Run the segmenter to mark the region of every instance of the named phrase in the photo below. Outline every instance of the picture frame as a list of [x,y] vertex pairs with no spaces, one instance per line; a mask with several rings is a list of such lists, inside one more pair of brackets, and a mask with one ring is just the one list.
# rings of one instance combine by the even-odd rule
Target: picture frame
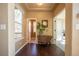
[[42,20],[42,23],[44,27],[48,27],[48,20]]

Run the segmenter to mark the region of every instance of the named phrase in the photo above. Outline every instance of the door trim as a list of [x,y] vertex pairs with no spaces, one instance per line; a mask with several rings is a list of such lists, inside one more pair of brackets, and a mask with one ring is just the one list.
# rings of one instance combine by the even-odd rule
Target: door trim
[[[26,27],[27,31],[28,32],[26,32],[28,36],[28,43],[30,43],[31,37],[30,39],[29,32],[29,23],[30,19],[35,19],[36,21],[36,26],[37,24],[37,18],[27,18],[27,29]],[[38,43],[37,34],[37,29],[36,32],[36,45]]]

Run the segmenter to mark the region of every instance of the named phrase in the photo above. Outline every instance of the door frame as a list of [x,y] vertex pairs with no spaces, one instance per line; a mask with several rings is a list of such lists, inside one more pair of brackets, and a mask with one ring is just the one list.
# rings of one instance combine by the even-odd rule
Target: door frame
[[[37,18],[27,18],[27,31],[28,39],[28,43],[30,43],[31,37],[30,39],[29,30],[29,23],[30,19],[35,19],[36,23],[37,26]],[[37,34],[37,29],[36,32],[36,45],[38,43]]]
[[53,22],[52,26],[53,30],[52,29],[53,35],[53,44],[56,44],[56,18],[53,18],[52,24]]

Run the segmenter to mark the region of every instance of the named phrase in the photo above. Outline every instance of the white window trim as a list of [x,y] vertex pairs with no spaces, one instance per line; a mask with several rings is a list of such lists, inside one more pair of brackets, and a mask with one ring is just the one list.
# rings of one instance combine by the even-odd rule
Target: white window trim
[[[14,38],[15,40],[15,42],[17,42],[23,39],[24,39],[23,35],[22,37],[18,37]],[[20,34],[22,34],[22,30],[21,32],[14,32],[15,35]],[[14,21],[14,23],[16,23],[21,25],[23,24],[17,21]],[[16,9],[19,10],[22,14],[23,15],[22,11],[20,9]],[[22,18],[23,20],[23,17]],[[22,23],[22,20],[21,21]]]

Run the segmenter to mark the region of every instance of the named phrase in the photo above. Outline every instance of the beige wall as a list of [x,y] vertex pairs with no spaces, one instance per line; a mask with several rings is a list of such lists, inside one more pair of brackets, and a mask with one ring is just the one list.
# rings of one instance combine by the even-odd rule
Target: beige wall
[[79,4],[77,3],[78,4],[73,3],[75,4],[66,4],[65,8],[66,6],[66,44],[65,55],[69,56],[70,55],[75,56],[79,56],[79,46],[78,48],[79,42],[79,29],[75,29],[78,28],[79,28],[79,26],[76,25],[79,24],[79,19],[78,21],[77,15],[79,12]]
[[53,17],[57,16],[63,9],[65,6],[65,4],[64,3],[60,3],[60,5],[59,3],[55,9],[54,9],[53,13]]
[[[48,20],[48,29],[47,27],[43,34],[46,35],[52,35],[52,19],[53,13],[51,12],[46,12],[42,11],[44,12],[40,11],[30,11],[29,13],[29,10],[26,14],[26,18],[35,18],[36,18],[38,23],[39,22],[42,20]],[[26,19],[26,20],[27,20],[28,19]]]
[[77,31],[76,27],[79,28],[79,25],[78,27],[77,24],[79,24],[79,16],[77,19],[77,14],[79,14],[79,3],[75,3],[71,4],[73,5],[72,11],[73,10],[72,12],[74,13],[72,13],[73,15],[72,19],[73,17],[72,22],[72,27],[73,25],[72,30],[72,55],[75,56],[73,55],[78,56],[79,56],[79,45],[78,47],[79,43],[79,29]]
[[11,55],[15,55],[15,42],[13,32],[14,34],[14,28],[13,30],[14,26],[14,23],[13,25],[14,19],[14,4],[13,4],[4,3],[0,4],[0,14],[1,12],[0,17],[0,24],[5,24],[5,29],[4,30],[0,30],[0,55],[3,56]]
[[8,4],[7,3],[5,4],[0,4],[0,14],[1,12],[0,17],[0,24],[6,24],[6,30],[0,30],[0,56],[3,56],[1,55],[6,56],[8,55]]
[[65,41],[66,39],[65,48],[65,54],[66,56],[70,56],[72,53],[72,4],[65,4],[66,11],[66,15],[65,26]]

